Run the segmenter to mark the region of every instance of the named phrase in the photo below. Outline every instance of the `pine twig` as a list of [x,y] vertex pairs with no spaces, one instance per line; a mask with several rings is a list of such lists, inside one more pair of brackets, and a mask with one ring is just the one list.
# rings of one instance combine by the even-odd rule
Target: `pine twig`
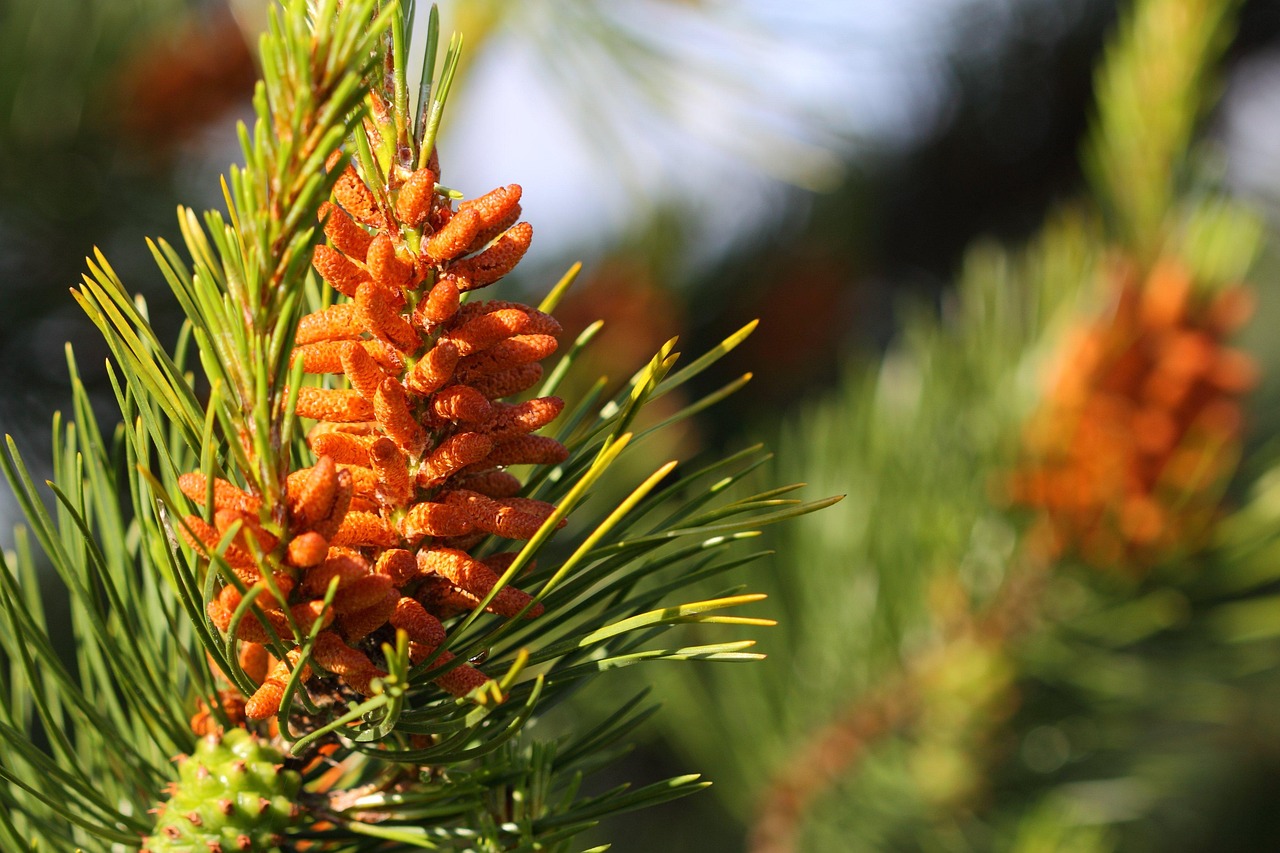
[[[819,797],[853,772],[868,752],[881,742],[908,729],[920,716],[924,693],[919,682],[937,669],[937,656],[954,638],[949,637],[908,665],[899,674],[869,694],[856,696],[833,720],[817,730],[772,779],[761,798],[760,815],[748,833],[748,853],[798,853],[803,823]],[[1048,564],[1038,559],[1025,559],[976,620],[962,622],[959,630],[968,632],[987,649],[1008,649],[1035,624],[1041,594],[1048,576]]]

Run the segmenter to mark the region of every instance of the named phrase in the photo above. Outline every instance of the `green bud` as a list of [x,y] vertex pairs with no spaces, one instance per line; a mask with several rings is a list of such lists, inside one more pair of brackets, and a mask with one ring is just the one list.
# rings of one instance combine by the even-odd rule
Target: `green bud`
[[283,768],[283,756],[278,750],[241,728],[203,738],[192,755],[178,759],[179,776],[168,801],[161,806],[154,832],[144,840],[142,853],[189,853],[247,851],[262,853],[276,849],[296,813],[295,799],[301,786],[299,773]]

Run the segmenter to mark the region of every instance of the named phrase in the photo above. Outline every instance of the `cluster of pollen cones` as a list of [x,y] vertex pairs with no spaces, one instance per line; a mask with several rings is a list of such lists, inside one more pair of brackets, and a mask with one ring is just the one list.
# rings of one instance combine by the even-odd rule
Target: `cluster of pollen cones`
[[1069,552],[1096,566],[1139,573],[1166,558],[1198,547],[1219,511],[1220,489],[1235,467],[1242,421],[1241,398],[1256,382],[1257,369],[1248,355],[1224,345],[1227,337],[1250,317],[1253,299],[1241,285],[1204,293],[1181,264],[1165,259],[1143,278],[1130,270],[1117,271],[1114,310],[1075,335],[1050,398],[1029,426],[1026,441],[1029,460],[1010,480],[1014,501],[1039,510],[1049,557]]
[[[260,685],[243,706],[249,720],[275,715],[298,654],[297,641],[322,622],[310,659],[323,673],[303,672],[303,680],[334,676],[357,694],[369,694],[371,680],[386,674],[378,665],[381,644],[403,629],[414,663],[434,654],[446,637],[440,619],[472,609],[491,592],[517,552],[511,551],[479,559],[468,552],[489,535],[517,541],[532,537],[556,509],[550,504],[517,496],[522,484],[504,469],[513,464],[559,464],[568,451],[552,438],[532,434],[558,416],[564,403],[555,396],[501,403],[540,382],[541,360],[555,352],[560,326],[552,317],[522,304],[461,299],[463,295],[497,281],[516,265],[530,245],[531,226],[519,222],[521,187],[511,184],[457,206],[437,192],[438,164],[393,175],[386,186],[370,186],[347,166],[322,212],[328,244],[316,246],[312,266],[345,299],[300,320],[293,355],[309,374],[342,374],[348,388],[300,388],[296,414],[317,421],[307,437],[316,463],[287,477],[287,534],[279,539],[263,529],[261,499],[227,482],[192,473],[180,477],[180,490],[201,507],[212,490],[214,518],[187,517],[194,547],[210,551],[237,522],[241,529],[222,557],[245,587],[264,586],[256,601],[291,658],[279,661],[267,652],[272,639],[263,621],[248,615],[236,627],[243,670]],[[487,607],[505,617],[537,617],[543,610],[527,593],[507,585]],[[435,679],[450,694],[464,696],[489,679],[464,662]],[[243,592],[228,583],[206,607],[220,630],[228,632]],[[327,608],[323,599],[335,578],[337,591]],[[435,662],[447,664],[453,656],[442,649]],[[211,725],[207,713],[192,726]]]

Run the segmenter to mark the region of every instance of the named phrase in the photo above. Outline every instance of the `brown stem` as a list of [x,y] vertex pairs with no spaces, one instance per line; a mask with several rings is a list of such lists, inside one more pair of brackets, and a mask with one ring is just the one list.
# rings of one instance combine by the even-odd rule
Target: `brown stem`
[[760,814],[748,837],[748,850],[752,853],[796,853],[803,820],[815,799],[854,767],[869,746],[904,726],[914,716],[917,706],[914,686],[909,678],[901,677],[897,682],[873,695],[860,697],[838,718],[819,730],[795,756],[775,777],[765,793]]
[[[931,670],[928,660],[934,656],[926,652],[878,691],[858,696],[836,718],[816,732],[777,773],[764,792],[759,815],[748,836],[747,850],[751,853],[797,853],[803,822],[816,799],[839,780],[849,774],[872,745],[908,726],[920,711],[917,677]],[[1026,631],[1033,622],[1046,577],[1044,564],[1038,560],[1024,560],[988,605],[963,627],[993,646],[1003,646]]]

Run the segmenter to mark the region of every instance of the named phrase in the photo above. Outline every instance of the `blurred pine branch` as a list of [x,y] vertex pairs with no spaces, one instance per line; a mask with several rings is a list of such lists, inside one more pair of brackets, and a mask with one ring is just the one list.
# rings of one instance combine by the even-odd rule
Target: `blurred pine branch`
[[[805,849],[1183,849],[1213,836],[1202,809],[1190,805],[1197,767],[1208,755],[1236,718],[1225,709],[1247,690],[1248,659],[1274,672],[1274,653],[1222,642],[1269,637],[1270,599],[1223,601],[1218,583],[1244,572],[1262,572],[1236,589],[1266,589],[1272,573],[1260,569],[1273,534],[1258,503],[1231,517],[1218,502],[1239,446],[1238,394],[1250,384],[1248,360],[1220,342],[1249,312],[1243,287],[1264,236],[1256,217],[1206,186],[1195,166],[1194,129],[1213,98],[1213,69],[1229,37],[1234,4],[1140,0],[1125,14],[1098,73],[1098,116],[1086,151],[1100,211],[1059,212],[1023,251],[975,246],[940,317],[917,310],[879,366],[851,366],[836,392],[786,425],[776,470],[819,487],[850,492],[843,505],[768,538],[784,557],[763,562],[755,578],[785,608],[764,667],[668,675],[669,737],[715,773],[724,801],[751,830],[750,848],[761,853]],[[1178,392],[1176,415],[1192,420],[1215,399],[1226,440],[1198,446],[1194,426],[1172,433],[1182,463],[1204,466],[1193,488],[1144,492],[1177,544],[1148,563],[1104,560],[1046,526],[1041,505],[1018,506],[1010,475],[1035,461],[1026,426],[1071,377],[1123,404],[1123,370],[1140,370],[1138,380],[1175,369],[1173,340],[1194,344],[1205,358]],[[1110,337],[1131,362],[1092,374],[1071,356],[1081,331]],[[1136,292],[1147,324],[1163,309],[1173,331],[1122,325]],[[1187,500],[1203,501],[1207,538],[1179,513]],[[1153,439],[1141,426],[1116,426],[1118,447]],[[1129,472],[1120,468],[1086,475],[1081,489]],[[1231,530],[1236,552],[1215,545]],[[1110,525],[1105,505],[1093,527]]]

